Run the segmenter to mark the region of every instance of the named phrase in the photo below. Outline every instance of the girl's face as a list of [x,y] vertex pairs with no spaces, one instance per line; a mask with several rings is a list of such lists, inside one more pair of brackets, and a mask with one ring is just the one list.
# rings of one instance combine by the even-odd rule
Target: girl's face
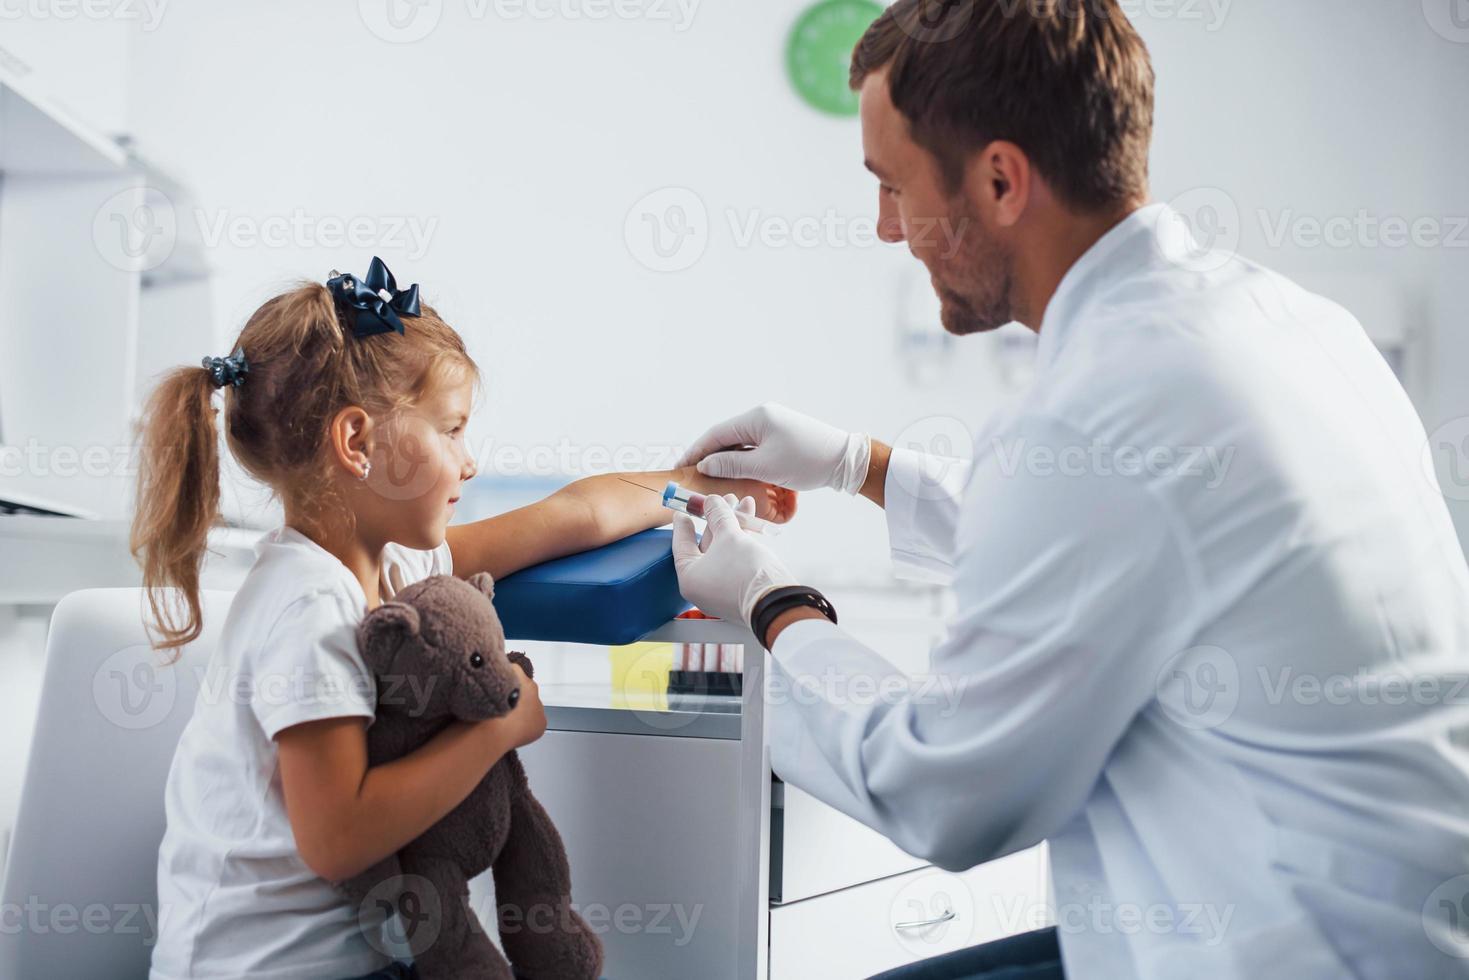
[[468,382],[430,394],[416,405],[384,424],[374,445],[367,484],[380,499],[389,539],[425,551],[436,547],[442,542],[463,484],[477,472],[465,433],[472,400],[472,389]]

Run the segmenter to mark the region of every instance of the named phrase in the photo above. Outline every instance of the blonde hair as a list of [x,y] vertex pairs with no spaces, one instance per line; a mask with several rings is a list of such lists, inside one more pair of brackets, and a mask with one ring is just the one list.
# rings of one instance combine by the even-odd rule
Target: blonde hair
[[[266,301],[247,321],[231,350],[242,352],[249,365],[244,383],[222,388],[226,444],[243,469],[314,521],[332,507],[351,518],[351,511],[337,492],[324,452],[330,422],[343,407],[359,406],[380,423],[446,384],[467,380],[477,385],[481,377],[460,336],[426,304],[418,317],[404,318],[405,332],[353,337],[325,284],[308,282]],[[149,396],[137,431],[140,442],[136,508],[130,533],[130,550],[140,565],[157,635],[155,649],[175,650],[198,638],[203,626],[199,582],[209,529],[219,524],[220,464],[212,394],[216,389],[207,367],[175,367],[162,376]],[[178,589],[177,602],[168,602],[167,588]]]

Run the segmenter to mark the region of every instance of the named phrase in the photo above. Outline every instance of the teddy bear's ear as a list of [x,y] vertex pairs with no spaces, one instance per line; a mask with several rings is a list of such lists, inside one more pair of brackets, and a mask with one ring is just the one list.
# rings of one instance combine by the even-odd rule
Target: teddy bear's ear
[[493,600],[494,596],[494,582],[492,576],[487,572],[477,572],[466,580],[473,586],[484,594],[489,599]]
[[359,649],[369,669],[379,674],[389,672],[395,657],[406,641],[418,635],[420,628],[420,617],[416,608],[405,603],[395,602],[385,602],[367,614],[359,626],[357,632]]

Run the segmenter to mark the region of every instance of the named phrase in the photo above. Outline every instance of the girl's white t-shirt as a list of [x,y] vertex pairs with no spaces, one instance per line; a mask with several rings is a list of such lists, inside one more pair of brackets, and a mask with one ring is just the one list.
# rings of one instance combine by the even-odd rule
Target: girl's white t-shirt
[[[364,932],[357,909],[332,885],[312,872],[300,858],[285,809],[274,736],[287,727],[309,721],[346,716],[374,717],[375,684],[358,651],[354,633],[367,609],[360,583],[340,560],[293,527],[282,526],[264,535],[255,548],[257,558],[229,609],[219,645],[205,669],[195,707],[173,758],[165,792],[166,828],[158,862],[159,934],[149,980],[250,977],[254,980],[326,980],[367,974],[392,962],[377,934]],[[453,573],[448,542],[429,552],[389,543],[382,552],[381,598],[385,601],[410,584],[432,575]]]

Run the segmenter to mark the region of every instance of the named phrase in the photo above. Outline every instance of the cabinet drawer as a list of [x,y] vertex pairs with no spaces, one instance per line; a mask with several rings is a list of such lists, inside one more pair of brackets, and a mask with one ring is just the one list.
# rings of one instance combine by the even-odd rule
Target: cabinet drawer
[[923,867],[925,862],[904,852],[885,837],[795,787],[776,780],[772,790],[770,900],[775,904],[789,903]]
[[770,909],[770,980],[850,980],[933,956],[1047,925],[1048,873],[1044,844],[956,874],[928,867]]

